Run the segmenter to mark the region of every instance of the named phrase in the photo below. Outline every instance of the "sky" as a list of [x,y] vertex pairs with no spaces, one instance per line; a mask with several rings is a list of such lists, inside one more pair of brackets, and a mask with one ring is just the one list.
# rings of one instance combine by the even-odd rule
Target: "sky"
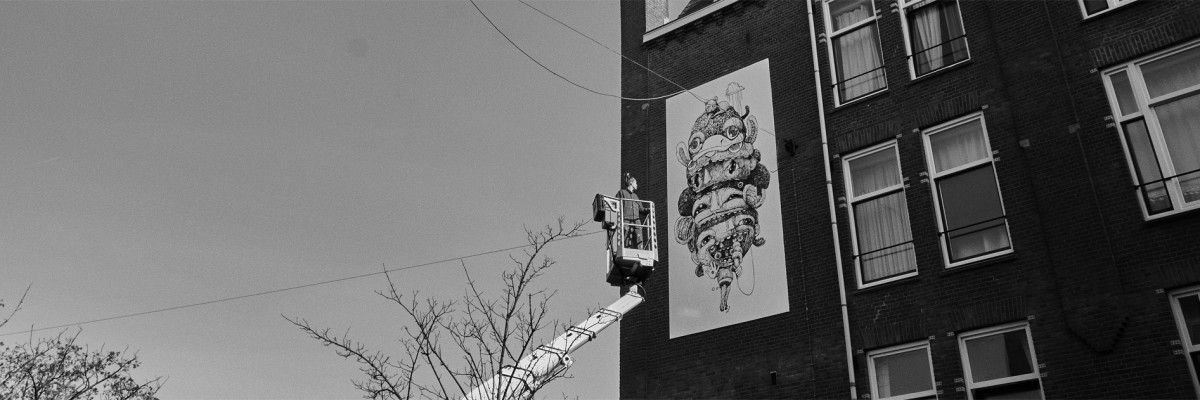
[[[0,297],[10,306],[31,286],[23,308],[0,335],[251,294],[524,245],[524,227],[587,218],[593,194],[616,192],[619,181],[619,100],[578,89],[538,67],[497,34],[468,1],[248,1],[0,2],[0,209]],[[403,317],[376,294],[387,282],[376,276],[188,308],[81,325],[80,343],[138,354],[137,378],[168,377],[159,397],[175,399],[360,399],[349,380],[361,377],[356,365],[304,335],[282,317],[301,317],[395,354]],[[599,92],[618,94],[621,58],[513,0],[484,0],[478,6],[518,44],[556,72]],[[556,291],[554,316],[575,322],[618,296],[603,280],[603,235],[592,235],[553,244],[547,252],[559,262],[542,283]],[[574,378],[553,383],[542,393],[597,398],[617,397],[618,325],[575,354]],[[615,49],[620,46],[617,1],[531,1],[533,5]],[[457,260],[393,273],[400,291],[453,300],[465,292],[463,267]],[[491,282],[509,264],[507,252],[462,259],[474,279]],[[0,336],[0,341],[30,340],[30,334]],[[35,340],[64,330],[33,332]]]

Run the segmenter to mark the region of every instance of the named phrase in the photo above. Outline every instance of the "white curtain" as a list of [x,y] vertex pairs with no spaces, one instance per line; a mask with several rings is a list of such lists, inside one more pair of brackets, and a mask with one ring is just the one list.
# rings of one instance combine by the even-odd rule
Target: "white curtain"
[[930,136],[930,140],[936,172],[940,172],[978,160],[988,157],[987,148],[982,134],[981,121],[976,120]]
[[854,159],[848,163],[850,171],[854,197],[861,196],[882,189],[901,184],[901,179],[895,149],[891,147],[871,154]]
[[[891,247],[911,240],[906,204],[903,190],[880,197],[855,203],[854,208],[860,265],[864,282],[915,270],[916,266],[911,244]],[[889,148],[849,162],[852,191],[855,197],[902,184],[895,150]],[[890,247],[882,251],[874,251]]]
[[911,11],[910,27],[912,31],[914,62],[918,75],[941,68],[949,63],[953,63],[966,58],[966,41],[962,37],[964,32],[956,1],[950,0],[927,5]]
[[[880,67],[881,61],[876,41],[875,26],[873,22],[839,36],[835,40],[835,45],[839,53],[838,63],[842,92],[844,101],[878,90],[884,86],[883,76],[878,72],[862,75]],[[840,14],[835,17],[836,27],[846,26],[871,17],[871,10],[866,4],[857,8]]]
[[911,243],[900,245],[911,241],[910,226],[903,190],[855,205],[856,228],[863,281],[871,281],[908,272],[916,269],[916,264]]
[[1200,84],[1200,46],[1166,58],[1142,65],[1142,71],[1150,97],[1153,98],[1195,85]]
[[917,70],[921,72],[929,71],[943,67],[943,49],[941,45],[947,38],[943,36],[943,30],[939,23],[941,11],[937,6],[928,6],[914,11],[913,22],[915,33],[913,50],[916,55],[914,61],[917,66]]
[[[1165,104],[1153,108],[1158,117],[1176,175],[1200,169],[1200,93]],[[1191,202],[1200,200],[1200,172],[1179,176],[1179,181],[1185,202]]]

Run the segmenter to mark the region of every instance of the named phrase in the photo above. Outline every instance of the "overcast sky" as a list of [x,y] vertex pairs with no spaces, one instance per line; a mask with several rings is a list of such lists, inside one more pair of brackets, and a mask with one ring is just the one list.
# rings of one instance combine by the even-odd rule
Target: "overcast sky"
[[[0,334],[184,305],[345,277],[515,246],[524,243],[523,227],[552,223],[560,215],[573,220],[587,219],[593,193],[615,193],[619,179],[619,100],[587,93],[549,74],[517,52],[465,0],[365,2],[197,1],[147,2],[0,2],[0,272],[0,296],[10,305],[32,284],[24,309]],[[386,283],[377,276],[221,303],[84,325],[80,342],[139,353],[138,377],[169,376],[160,397],[188,399],[361,398],[349,381],[360,376],[356,366],[301,333],[280,316],[297,316],[366,341],[381,350],[395,350],[401,316],[376,294]],[[515,1],[487,0],[479,6],[520,45],[551,68],[585,86],[607,93],[619,92],[620,58]],[[576,321],[618,296],[603,280],[603,236],[593,235],[557,244],[548,250],[560,263],[543,282],[558,290],[556,315]],[[608,399],[617,395],[617,329],[613,328],[576,354],[575,379],[555,382],[544,393]],[[583,0],[531,3],[611,47],[618,48],[618,2]],[[462,295],[465,281],[458,261],[396,273],[401,288],[448,299]],[[486,281],[508,266],[505,253],[465,259],[474,276]],[[28,335],[10,335],[0,341],[28,340]]]

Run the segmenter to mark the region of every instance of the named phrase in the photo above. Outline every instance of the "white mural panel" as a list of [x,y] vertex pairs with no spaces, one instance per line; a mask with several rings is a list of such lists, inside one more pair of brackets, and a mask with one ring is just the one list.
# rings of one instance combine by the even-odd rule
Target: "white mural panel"
[[779,191],[778,187],[775,131],[768,59],[762,61],[667,99],[667,148],[669,256],[671,272],[669,276],[670,337],[674,338],[789,311]]

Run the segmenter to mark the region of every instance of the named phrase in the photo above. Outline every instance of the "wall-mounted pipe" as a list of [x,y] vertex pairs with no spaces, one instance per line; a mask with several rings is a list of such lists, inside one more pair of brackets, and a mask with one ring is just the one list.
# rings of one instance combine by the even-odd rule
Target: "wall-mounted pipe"
[[823,101],[823,95],[818,58],[817,45],[813,8],[813,3],[822,0],[810,0],[806,1],[814,79],[817,104],[824,170],[830,221],[833,238],[833,247],[837,272],[840,305],[850,395],[850,399],[857,399],[857,393],[853,353],[850,332],[843,262],[840,245],[838,224],[832,179],[827,131]]

